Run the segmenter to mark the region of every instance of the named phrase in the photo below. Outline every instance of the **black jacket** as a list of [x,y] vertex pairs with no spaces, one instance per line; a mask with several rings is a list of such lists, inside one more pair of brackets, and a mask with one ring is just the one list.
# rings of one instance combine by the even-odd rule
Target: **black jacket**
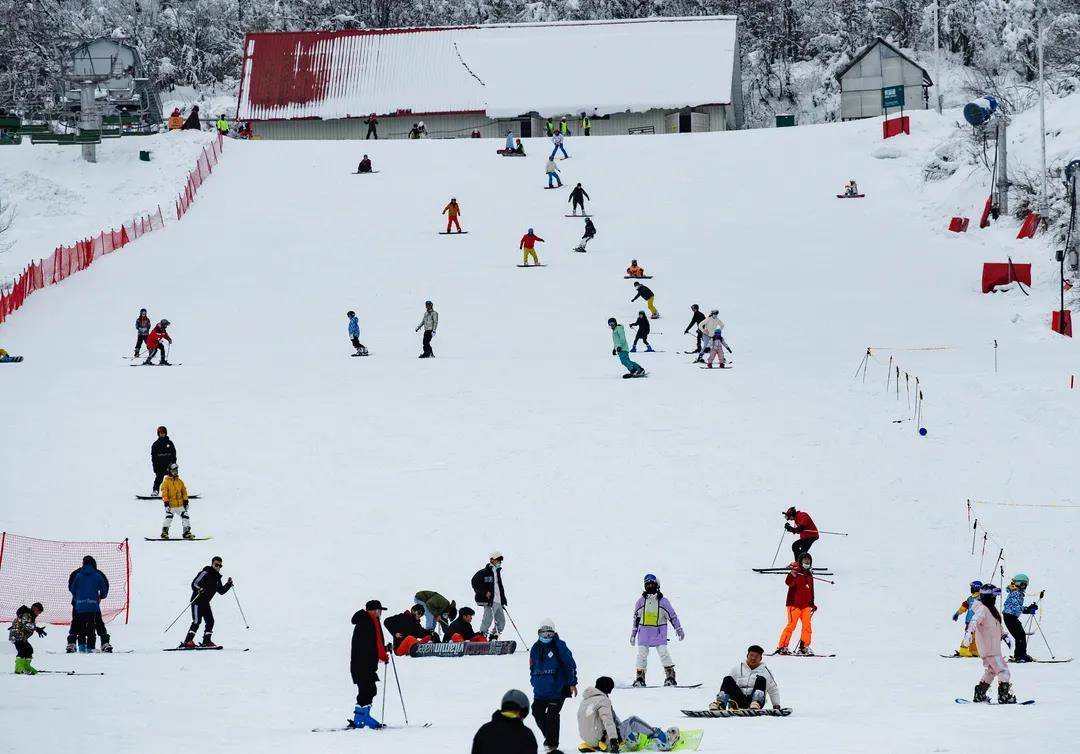
[[585,218],[585,230],[583,238],[591,238],[595,236],[597,231],[593,223],[590,218]]
[[639,285],[637,288],[637,293],[631,301],[637,300],[639,297],[646,301],[654,296],[654,293],[649,288],[644,285]]
[[376,641],[382,641],[381,637],[376,637],[377,625],[366,610],[359,610],[353,615],[351,620],[354,627],[351,644],[350,671],[354,683],[359,684],[375,676],[378,664],[378,650]]
[[192,593],[192,601],[207,605],[215,594],[224,594],[231,588],[231,584],[223,585],[220,573],[211,566],[205,566],[196,576],[191,583]]
[[364,159],[359,162],[358,168],[358,173],[372,172],[372,164],[370,159]]
[[684,334],[688,334],[690,330],[707,318],[700,310],[694,311],[694,313],[690,322],[684,331]]
[[538,747],[535,735],[524,723],[523,718],[507,718],[499,711],[495,711],[491,720],[480,727],[474,738],[471,754],[537,754]]
[[631,328],[638,327],[638,337],[645,338],[650,334],[651,326],[648,317],[644,314],[639,314],[638,319],[630,325]]
[[570,193],[568,201],[572,201],[575,203],[584,204],[583,197],[591,200],[591,198],[583,188],[577,185]]
[[460,634],[463,639],[467,641],[473,638],[477,633],[470,624],[459,616],[456,620],[449,624],[444,633],[445,639],[449,642],[454,634]]
[[170,465],[177,462],[177,455],[175,446],[168,436],[164,436],[157,439],[152,445],[151,451],[152,467],[155,472],[166,472]]
[[[483,605],[492,602],[495,590],[493,586],[497,583],[502,605],[508,605],[508,601],[501,577],[501,569],[495,569],[490,563],[475,573],[471,580],[471,585],[473,589],[475,603]],[[493,595],[491,599],[487,596],[489,592]]]
[[194,106],[191,112],[183,124],[182,130],[201,130],[201,125],[198,105]]
[[[395,614],[384,619],[383,624],[392,637],[395,649],[405,637],[414,636],[419,639],[431,635],[416,618],[410,609],[402,613]],[[395,635],[401,633],[401,638]]]

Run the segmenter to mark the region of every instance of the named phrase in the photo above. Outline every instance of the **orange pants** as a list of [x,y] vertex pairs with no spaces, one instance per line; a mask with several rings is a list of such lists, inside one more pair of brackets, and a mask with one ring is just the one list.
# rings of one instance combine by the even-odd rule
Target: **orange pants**
[[[462,635],[457,632],[450,637],[450,642],[463,643],[466,641]],[[485,643],[489,640],[485,636],[478,634],[473,637],[474,638],[467,640],[471,642]]]
[[808,607],[803,608],[787,607],[788,621],[779,639],[778,647],[783,648],[787,647],[798,623],[802,622],[800,641],[804,646],[810,646],[812,634],[812,609]]
[[399,656],[408,656],[411,648],[414,644],[421,643],[429,643],[431,640],[429,636],[422,639],[418,639],[414,636],[408,636],[403,639],[398,647],[394,651],[395,654]]
[[449,215],[448,218],[446,231],[448,234],[451,230],[451,226],[455,226],[459,232],[461,228],[459,223],[457,215]]

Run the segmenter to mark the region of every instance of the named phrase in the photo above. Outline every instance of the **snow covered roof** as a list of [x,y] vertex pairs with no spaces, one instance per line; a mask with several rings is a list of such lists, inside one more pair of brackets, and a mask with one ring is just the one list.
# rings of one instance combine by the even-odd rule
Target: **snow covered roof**
[[483,112],[492,117],[512,117],[534,111],[544,114],[587,111],[595,114],[730,103],[736,50],[736,20],[735,16],[397,29],[369,29],[321,32],[250,33],[246,39],[237,118],[255,120],[361,117],[373,112],[381,115]]

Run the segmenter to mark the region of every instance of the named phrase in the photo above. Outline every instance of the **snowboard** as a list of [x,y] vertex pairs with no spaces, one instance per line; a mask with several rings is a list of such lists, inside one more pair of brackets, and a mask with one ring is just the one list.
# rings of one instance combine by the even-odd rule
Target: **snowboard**
[[778,710],[771,708],[763,708],[757,710],[745,709],[713,710],[709,709],[703,710],[681,710],[682,714],[688,717],[701,718],[755,717],[769,716],[778,717],[784,717],[789,716],[793,713],[793,708],[785,707]]
[[653,279],[653,276],[647,275],[640,276],[636,276],[624,275],[624,279]]
[[782,654],[775,652],[765,653],[769,656],[780,656],[798,658],[833,658],[837,656],[834,654],[819,654],[815,653],[803,654],[799,654],[792,652],[788,654]]
[[[404,725],[384,724],[376,730],[394,730],[412,728],[429,728],[433,725],[431,722]],[[353,726],[349,720],[347,725],[339,727],[313,728],[311,732],[333,732],[362,730],[372,730],[368,728],[360,728]]]
[[565,217],[570,218],[590,218],[594,216],[591,214],[583,214],[579,215],[569,214],[570,215],[565,215]]
[[560,189],[564,187],[565,186],[545,186],[547,187],[543,187],[545,191],[546,190]]
[[371,356],[370,352],[365,352],[367,353],[353,353],[349,355],[352,357],[362,357]]
[[[160,496],[152,495],[135,495],[136,499],[143,500],[154,500],[159,501],[161,500]],[[196,499],[201,499],[201,495],[189,495],[188,498],[189,500]]]
[[628,373],[621,376],[624,379],[629,379],[646,378],[649,374],[646,372],[639,372],[641,373],[632,374]]
[[[704,731],[699,729],[697,730],[680,730],[680,738],[667,751],[695,751],[700,747]],[[627,741],[620,747],[620,751],[631,752],[650,750],[657,750],[649,747],[650,739],[643,734],[637,734],[636,742],[631,743]],[[592,748],[583,743],[578,746],[578,752],[600,752],[605,750]]]
[[864,198],[866,194],[856,194],[852,195],[844,194],[837,194],[837,198],[843,199],[854,198]]
[[523,264],[519,265],[515,265],[520,268],[543,267],[548,266],[545,264],[534,264],[530,265]]
[[357,175],[366,174],[374,174],[379,172],[381,171],[376,170],[372,170],[370,171],[365,172],[367,173],[362,173],[359,171],[355,171],[351,174]]
[[44,670],[38,670],[36,674],[53,674],[69,676],[103,676],[105,672],[88,672],[66,671]]
[[448,231],[444,232],[439,232],[439,235],[461,235],[468,234],[468,231]]
[[692,689],[701,687],[704,684],[700,683],[684,684],[678,684],[674,686],[665,686],[662,684],[655,684],[643,686],[644,687],[638,686],[636,687],[631,684],[617,684],[616,688],[623,689],[646,688],[650,689],[661,688],[675,688]]
[[146,364],[142,362],[129,364],[133,367],[144,366],[177,366],[182,365],[182,362],[168,362],[165,364],[154,363],[150,364]]
[[513,654],[516,649],[516,641],[511,640],[507,641],[498,640],[489,642],[454,642],[438,643],[432,642],[415,644],[410,648],[409,657],[454,657],[488,655],[500,655]]
[[[0,360],[0,364],[5,363],[19,363],[23,361],[25,357],[19,356],[15,356],[13,357],[9,357],[3,360]],[[44,672],[43,670],[39,672]]]
[[572,249],[572,251],[580,253],[585,253],[588,251],[584,248],[580,247],[576,247]]
[[171,537],[167,539],[159,537],[154,538],[148,537],[144,537],[144,541],[157,541],[182,542],[187,541],[191,542],[198,541],[206,541],[212,539],[212,537],[207,536],[205,537],[196,537],[189,539],[185,539],[182,537]]
[[990,706],[1005,706],[1009,707],[1014,706],[1023,706],[1036,704],[1034,699],[1022,701],[1017,701],[1015,704],[1003,705],[995,701],[979,702],[977,703],[965,698],[956,698],[954,701],[959,704],[984,704]]

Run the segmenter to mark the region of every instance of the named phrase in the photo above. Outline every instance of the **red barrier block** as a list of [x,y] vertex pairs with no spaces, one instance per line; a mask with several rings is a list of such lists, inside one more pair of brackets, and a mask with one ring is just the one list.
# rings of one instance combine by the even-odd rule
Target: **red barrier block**
[[883,123],[883,140],[902,133],[906,134],[910,134],[910,121],[909,116],[902,116],[902,117],[885,120]]
[[1009,284],[1013,282],[1018,282],[1031,287],[1031,263],[1005,263],[984,263],[982,277],[982,293],[991,293],[995,286]]
[[1025,218],[1016,239],[1033,238],[1039,223],[1040,217],[1036,212],[1029,212]]
[[989,226],[989,219],[992,209],[991,204],[992,198],[988,197],[981,215],[979,225],[980,228],[985,228]]
[[[1052,312],[1052,321],[1051,326],[1053,331],[1064,335],[1068,337],[1072,337],[1072,333],[1071,310],[1064,310],[1062,311],[1056,311]],[[1062,330],[1062,315],[1064,318],[1064,330]]]
[[953,232],[959,233],[966,232],[969,226],[969,218],[963,217],[952,217],[948,229]]

